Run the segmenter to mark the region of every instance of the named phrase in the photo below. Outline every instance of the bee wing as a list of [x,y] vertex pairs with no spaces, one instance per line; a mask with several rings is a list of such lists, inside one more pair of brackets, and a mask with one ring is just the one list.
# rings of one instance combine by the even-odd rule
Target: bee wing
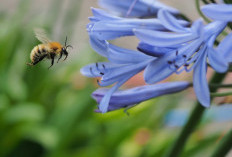
[[52,41],[48,38],[45,30],[39,28],[35,28],[34,30],[35,36],[38,40],[45,44],[50,42]]

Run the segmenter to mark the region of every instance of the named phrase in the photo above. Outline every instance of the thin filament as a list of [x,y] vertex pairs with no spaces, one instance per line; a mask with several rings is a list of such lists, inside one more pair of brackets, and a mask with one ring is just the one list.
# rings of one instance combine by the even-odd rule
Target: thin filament
[[127,18],[133,9],[137,1],[138,0],[134,0],[130,6],[126,14],[126,16]]

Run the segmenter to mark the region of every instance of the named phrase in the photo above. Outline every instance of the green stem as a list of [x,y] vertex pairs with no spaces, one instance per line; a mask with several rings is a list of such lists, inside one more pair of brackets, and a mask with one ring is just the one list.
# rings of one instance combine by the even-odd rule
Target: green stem
[[216,3],[216,1],[214,0],[209,0],[213,3]]
[[199,0],[195,0],[195,2],[196,8],[201,17],[208,23],[212,22],[202,13],[200,8],[200,4]]
[[204,4],[208,4],[210,3],[205,0],[202,0]]
[[223,157],[231,150],[232,146],[232,128],[222,139],[219,144],[215,151],[213,153],[211,157]]
[[226,92],[222,93],[211,93],[210,95],[213,97],[218,97],[231,96],[232,94],[232,92]]
[[232,88],[232,84],[210,84],[209,86],[213,88]]
[[[174,143],[168,152],[166,156],[167,157],[178,157],[181,152],[183,149],[187,140],[191,134],[197,126],[199,123],[202,117],[205,110],[205,108],[201,106],[202,105],[198,102],[197,102],[194,109],[193,110],[186,124],[182,130]],[[227,74],[223,74],[215,73],[212,78],[210,82],[211,84],[213,83],[218,84],[216,83],[221,83],[226,75]],[[217,90],[217,88],[210,87],[210,91],[212,92],[216,92]]]

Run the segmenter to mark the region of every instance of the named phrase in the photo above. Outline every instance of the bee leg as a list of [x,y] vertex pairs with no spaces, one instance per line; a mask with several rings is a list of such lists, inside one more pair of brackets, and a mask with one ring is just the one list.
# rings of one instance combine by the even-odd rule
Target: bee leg
[[31,63],[26,63],[27,65],[32,66],[34,65]]
[[65,53],[65,57],[63,61],[65,61],[67,59],[68,55],[68,53]]
[[61,52],[60,56],[57,61],[58,64],[59,61],[62,57],[63,53]]
[[50,56],[52,61],[51,62],[51,66],[47,69],[49,69],[53,66],[55,57],[55,54],[53,52]]

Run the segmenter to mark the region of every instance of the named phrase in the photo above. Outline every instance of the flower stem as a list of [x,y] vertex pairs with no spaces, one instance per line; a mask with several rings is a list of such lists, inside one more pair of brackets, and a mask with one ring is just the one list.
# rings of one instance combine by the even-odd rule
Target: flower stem
[[126,16],[127,18],[133,9],[137,1],[138,0],[134,0],[128,10],[126,14]]
[[214,0],[209,0],[213,3],[216,3],[216,1]]
[[232,84],[211,84],[208,86],[215,88],[232,88]]
[[229,152],[232,147],[232,129],[223,137],[218,146],[211,156],[212,157],[223,157]]
[[211,93],[209,94],[213,97],[221,97],[228,96],[232,95],[232,92],[225,92],[221,93]]
[[202,0],[204,4],[208,4],[210,3],[205,0]]
[[[197,126],[198,125],[205,110],[205,108],[201,106],[202,105],[198,102],[197,102],[194,109],[193,110],[187,122],[182,130],[174,143],[168,152],[166,156],[167,157],[178,157],[179,155],[182,151],[184,147],[187,140],[191,134]],[[212,78],[210,82],[211,83],[221,83],[225,77],[226,75],[226,73],[224,74],[215,73]],[[210,90],[212,92],[216,92],[217,90],[217,88],[211,87]]]
[[195,2],[196,8],[201,17],[208,23],[210,23],[210,21],[202,12],[200,8],[200,4],[199,0],[195,0]]

